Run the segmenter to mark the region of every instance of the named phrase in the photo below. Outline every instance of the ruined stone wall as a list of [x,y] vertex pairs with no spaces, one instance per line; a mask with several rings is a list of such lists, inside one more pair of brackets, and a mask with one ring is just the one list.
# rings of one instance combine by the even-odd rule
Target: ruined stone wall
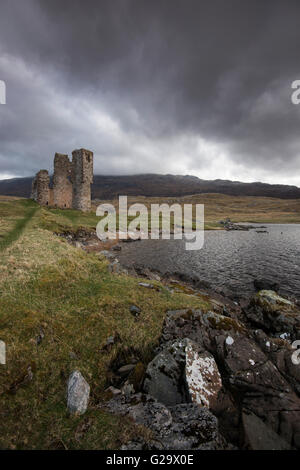
[[33,181],[32,186],[31,198],[37,201],[40,205],[44,206],[48,205],[60,208],[73,208],[83,211],[87,211],[91,210],[91,185],[93,181],[93,152],[83,149],[72,151],[73,159],[71,163],[67,155],[55,153],[54,164],[53,188],[50,188],[50,178],[47,170],[40,170],[37,174]]
[[72,208],[72,184],[70,180],[71,174],[71,163],[67,155],[56,153],[54,160],[53,190],[53,206],[60,208]]
[[54,206],[54,203],[53,190],[51,187],[49,190],[49,206]]
[[40,170],[37,174],[35,178],[35,180],[33,184],[35,187],[34,191],[35,195],[35,199],[40,205],[45,206],[50,204],[50,191],[49,186],[50,182],[50,178],[47,170]]
[[83,211],[87,211],[91,210],[91,185],[93,181],[93,154],[91,151],[84,149],[80,149],[72,152],[72,172],[73,194],[73,208]]

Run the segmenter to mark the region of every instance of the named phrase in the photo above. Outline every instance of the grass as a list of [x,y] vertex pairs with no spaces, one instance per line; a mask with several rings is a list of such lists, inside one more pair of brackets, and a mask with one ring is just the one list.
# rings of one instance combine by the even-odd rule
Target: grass
[[[39,208],[39,207],[35,202],[27,200],[22,200],[17,203],[20,207],[24,209],[24,216],[16,219],[15,225],[12,227],[10,227],[9,223],[11,220],[7,220],[9,228],[12,228],[6,232],[0,234],[0,252],[7,248],[10,244],[16,241],[20,236],[22,232],[35,213]],[[9,206],[9,202],[6,207],[2,207],[2,218],[5,214],[8,209],[8,219],[10,215]],[[2,230],[5,227],[1,226]]]
[[[53,234],[52,227],[76,226],[91,220],[93,216],[69,211],[70,217],[66,216],[67,211],[39,209],[22,200],[0,201],[0,211],[4,219],[8,218],[13,224],[13,231],[20,220],[27,219],[19,233],[0,253],[0,339],[6,342],[7,350],[7,364],[0,367],[0,449],[115,449],[132,437],[146,432],[127,419],[110,415],[99,407],[109,378],[111,362],[122,352],[133,349],[140,360],[145,363],[151,358],[152,348],[159,338],[166,309],[188,307],[210,308],[208,302],[204,299],[188,296],[182,293],[172,294],[162,286],[160,291],[146,289],[138,285],[139,280],[122,275],[117,276],[108,272],[106,261],[101,261],[96,254],[88,254],[70,245],[63,239]],[[87,413],[80,417],[70,417],[66,408],[66,385],[69,374],[73,369],[79,369],[91,386],[91,397]],[[101,352],[101,347],[109,336],[117,331],[122,339],[110,352]],[[129,309],[132,304],[138,305],[143,310],[138,320],[133,317]],[[36,340],[42,331],[45,336],[38,346]],[[11,225],[5,236],[9,237]]]
[[[211,307],[206,298],[188,296],[185,292],[171,293],[158,283],[159,291],[146,289],[138,286],[139,279],[109,273],[106,261],[100,260],[95,252],[88,254],[72,246],[52,232],[81,227],[95,228],[98,219],[93,212],[85,214],[72,210],[40,208],[30,201],[13,198],[0,198],[1,241],[0,260],[0,339],[6,342],[7,350],[7,365],[0,365],[0,449],[116,449],[132,437],[147,432],[127,419],[110,415],[100,407],[110,374],[110,365],[121,353],[125,354],[133,349],[140,360],[145,363],[151,358],[152,348],[158,341],[166,310],[187,307],[199,307],[205,310]],[[219,195],[199,195],[179,199],[180,203],[205,203],[206,228],[219,228],[218,220],[228,217],[237,222],[300,222],[300,202],[279,200],[268,198],[241,198]],[[79,369],[91,386],[91,397],[87,413],[80,417],[70,417],[66,408],[66,385],[69,374],[75,369]],[[117,332],[121,336],[121,342],[115,345],[110,352],[101,352],[101,347],[109,336]],[[178,203],[175,199],[164,200],[139,198],[130,198],[128,203],[143,202],[147,205],[159,202]],[[138,320],[132,316],[129,309],[133,303],[143,310]],[[36,340],[42,331],[45,336],[38,346]]]

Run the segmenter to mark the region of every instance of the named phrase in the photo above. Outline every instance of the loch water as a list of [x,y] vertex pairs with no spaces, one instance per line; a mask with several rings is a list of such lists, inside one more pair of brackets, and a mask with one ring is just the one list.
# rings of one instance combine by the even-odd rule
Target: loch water
[[258,228],[247,231],[206,231],[204,237],[204,245],[202,249],[197,251],[186,251],[184,240],[142,240],[137,242],[124,244],[118,258],[123,265],[128,267],[134,264],[156,270],[163,274],[167,272],[179,272],[193,276],[210,283],[212,289],[221,291],[233,298],[249,297],[254,291],[253,281],[257,278],[269,278],[280,285],[280,293],[300,299],[300,224],[264,224],[268,233],[257,233],[263,230]]

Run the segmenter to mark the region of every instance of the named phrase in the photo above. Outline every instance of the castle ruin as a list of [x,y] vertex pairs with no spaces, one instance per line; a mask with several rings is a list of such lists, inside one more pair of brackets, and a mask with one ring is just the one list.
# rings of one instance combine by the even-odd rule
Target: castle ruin
[[47,170],[40,170],[36,175],[33,181],[31,197],[41,205],[59,208],[71,208],[83,211],[87,211],[91,210],[91,185],[93,181],[93,153],[85,149],[81,149],[72,151],[72,162],[67,155],[56,153],[54,160],[54,172],[52,186],[50,183],[50,177]]

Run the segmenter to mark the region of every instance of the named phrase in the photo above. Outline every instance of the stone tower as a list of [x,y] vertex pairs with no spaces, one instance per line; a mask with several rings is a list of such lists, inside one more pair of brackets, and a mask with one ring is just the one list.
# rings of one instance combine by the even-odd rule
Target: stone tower
[[53,190],[53,202],[54,206],[61,208],[72,208],[72,184],[70,180],[71,176],[71,163],[67,155],[56,153],[54,160]]
[[49,189],[50,178],[47,170],[40,170],[36,175],[36,176],[33,181],[32,186],[32,192],[31,197],[37,201],[40,205],[50,205],[52,201],[50,199],[50,187]]
[[73,195],[73,208],[83,211],[87,211],[91,210],[91,185],[93,181],[93,154],[91,151],[84,149],[81,149],[72,151],[72,173]]
[[85,149],[79,149],[72,152],[73,157],[72,162],[69,160],[68,155],[55,153],[54,164],[53,185],[50,189],[50,178],[47,170],[40,170],[36,175],[33,181],[32,186],[31,198],[43,206],[47,205],[62,209],[73,208],[83,211],[87,211],[91,210],[91,185],[93,181],[93,153]]

